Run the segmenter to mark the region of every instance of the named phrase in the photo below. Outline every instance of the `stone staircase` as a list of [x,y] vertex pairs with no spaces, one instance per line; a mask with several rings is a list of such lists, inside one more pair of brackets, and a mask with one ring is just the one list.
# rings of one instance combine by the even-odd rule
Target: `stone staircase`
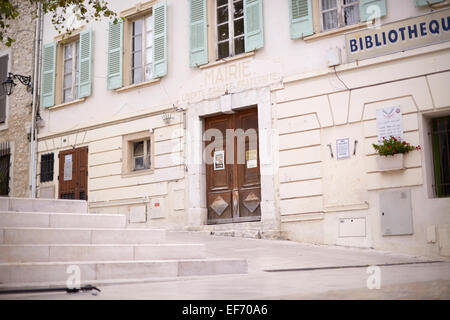
[[166,242],[166,231],[161,229],[132,228],[128,226],[124,215],[110,214],[88,214],[86,201],[9,198],[0,198],[0,288],[31,286],[41,286],[64,285],[70,274],[67,273],[68,267],[74,265],[79,267],[82,284],[97,284],[105,282],[199,276],[240,273],[247,273],[247,261],[242,259],[207,259],[204,244],[175,244]]

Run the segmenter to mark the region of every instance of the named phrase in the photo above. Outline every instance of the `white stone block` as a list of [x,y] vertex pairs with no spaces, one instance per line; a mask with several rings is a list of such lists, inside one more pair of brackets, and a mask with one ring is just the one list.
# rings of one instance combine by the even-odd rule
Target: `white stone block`
[[111,244],[115,243],[120,244],[137,244],[160,243],[165,240],[165,230],[155,229],[113,229],[109,230],[105,229],[92,229],[92,244]]
[[147,245],[135,246],[135,260],[149,260],[172,259],[197,259],[206,258],[206,248],[204,244],[164,244],[160,245]]

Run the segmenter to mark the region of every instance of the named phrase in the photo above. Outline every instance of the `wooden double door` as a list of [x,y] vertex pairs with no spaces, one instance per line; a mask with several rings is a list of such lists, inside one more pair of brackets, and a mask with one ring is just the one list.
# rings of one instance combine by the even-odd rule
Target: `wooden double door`
[[222,115],[205,119],[205,148],[208,214],[207,219],[208,224],[212,224],[253,221],[259,221],[261,217],[261,210],[260,206],[261,198],[260,168],[259,157],[259,142],[257,108],[251,108],[232,114]]
[[66,150],[59,153],[59,199],[66,199],[87,200],[87,185],[88,163],[88,148],[85,147],[74,149]]

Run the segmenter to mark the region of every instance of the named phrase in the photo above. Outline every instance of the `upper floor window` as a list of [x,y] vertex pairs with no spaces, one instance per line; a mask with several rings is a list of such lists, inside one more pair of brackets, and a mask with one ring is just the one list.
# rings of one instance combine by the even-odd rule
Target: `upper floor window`
[[92,43],[92,31],[84,27],[77,30],[72,31],[71,35],[65,34],[57,36],[54,42],[47,43],[43,46],[42,67],[41,97],[41,103],[42,107],[50,107],[73,101],[78,101],[91,95]]
[[217,22],[216,26],[217,30],[217,58],[222,59],[231,56],[237,55],[245,52],[244,35],[244,17],[243,0],[216,0],[216,16]]
[[190,4],[190,67],[198,67],[221,60],[226,63],[228,57],[238,56],[245,57],[245,53],[250,53],[264,47],[263,16],[263,0],[189,0]]
[[360,15],[359,0],[321,0],[321,8],[322,30],[326,31],[359,23],[360,21]]
[[167,1],[160,1],[151,0],[149,1],[136,3],[134,6],[120,12],[122,19],[117,23],[110,22],[108,33],[107,84],[108,90],[117,90],[117,92],[123,92],[138,87],[146,86],[158,82],[161,77],[167,75],[168,69],[167,28]]
[[132,26],[132,55],[131,59],[132,63],[131,67],[132,77],[132,83],[135,84],[145,81],[150,81],[152,78],[152,57],[153,37],[152,33],[153,17],[151,14],[133,21]]
[[63,56],[63,103],[69,102],[78,98],[79,64],[79,39],[64,45],[63,50],[64,51]]

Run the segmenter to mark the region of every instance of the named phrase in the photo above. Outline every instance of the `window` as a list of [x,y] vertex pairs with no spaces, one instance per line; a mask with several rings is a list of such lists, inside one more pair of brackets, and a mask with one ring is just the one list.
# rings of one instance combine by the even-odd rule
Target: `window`
[[150,139],[147,139],[147,140],[135,142],[133,144],[133,170],[135,171],[139,170],[150,169],[151,167],[151,160],[150,155],[151,157],[150,148]]
[[128,134],[122,137],[122,174],[124,175],[144,173],[150,172],[154,169],[153,152],[152,148],[154,144],[153,139],[153,134],[146,131]]
[[350,25],[356,24],[360,22],[359,0],[321,0],[321,11],[322,31],[326,31]]
[[142,87],[156,83],[164,76],[167,75],[168,69],[167,30],[167,1],[152,1],[140,2],[134,6],[120,12],[121,20],[117,23],[110,22],[109,26],[108,35],[107,89],[121,92],[138,87]]
[[216,18],[217,40],[217,58],[222,59],[230,56],[234,56],[245,52],[244,35],[244,17],[243,0],[216,0]]
[[[239,59],[241,57],[246,57],[245,53],[251,53],[264,47],[263,16],[263,0],[189,0],[190,4],[190,67],[198,67],[209,64],[216,65],[216,60],[223,60],[217,63],[225,63],[229,60]],[[238,56],[237,58],[225,59],[233,56]]]
[[48,153],[50,154],[45,154],[41,155],[40,174],[40,183],[44,182],[53,181],[54,165],[54,153]]
[[[0,123],[4,123],[6,120],[6,94],[3,88],[3,86],[0,86]],[[2,82],[5,81],[8,75],[8,55],[0,57],[0,78]]]
[[69,102],[78,98],[79,60],[79,39],[70,43],[64,45],[63,50],[63,103]]
[[131,58],[132,64],[131,68],[132,76],[132,83],[135,84],[145,81],[150,81],[152,78],[152,57],[153,37],[152,32],[153,18],[151,14],[144,17],[133,21],[132,24],[132,43]]
[[75,101],[79,101],[91,95],[92,43],[92,30],[85,27],[72,31],[71,35],[65,34],[59,35],[54,41],[43,45],[42,60],[41,106],[46,108]]
[[433,126],[432,137],[435,180],[435,192],[438,197],[450,197],[450,115],[442,118],[433,119]]

